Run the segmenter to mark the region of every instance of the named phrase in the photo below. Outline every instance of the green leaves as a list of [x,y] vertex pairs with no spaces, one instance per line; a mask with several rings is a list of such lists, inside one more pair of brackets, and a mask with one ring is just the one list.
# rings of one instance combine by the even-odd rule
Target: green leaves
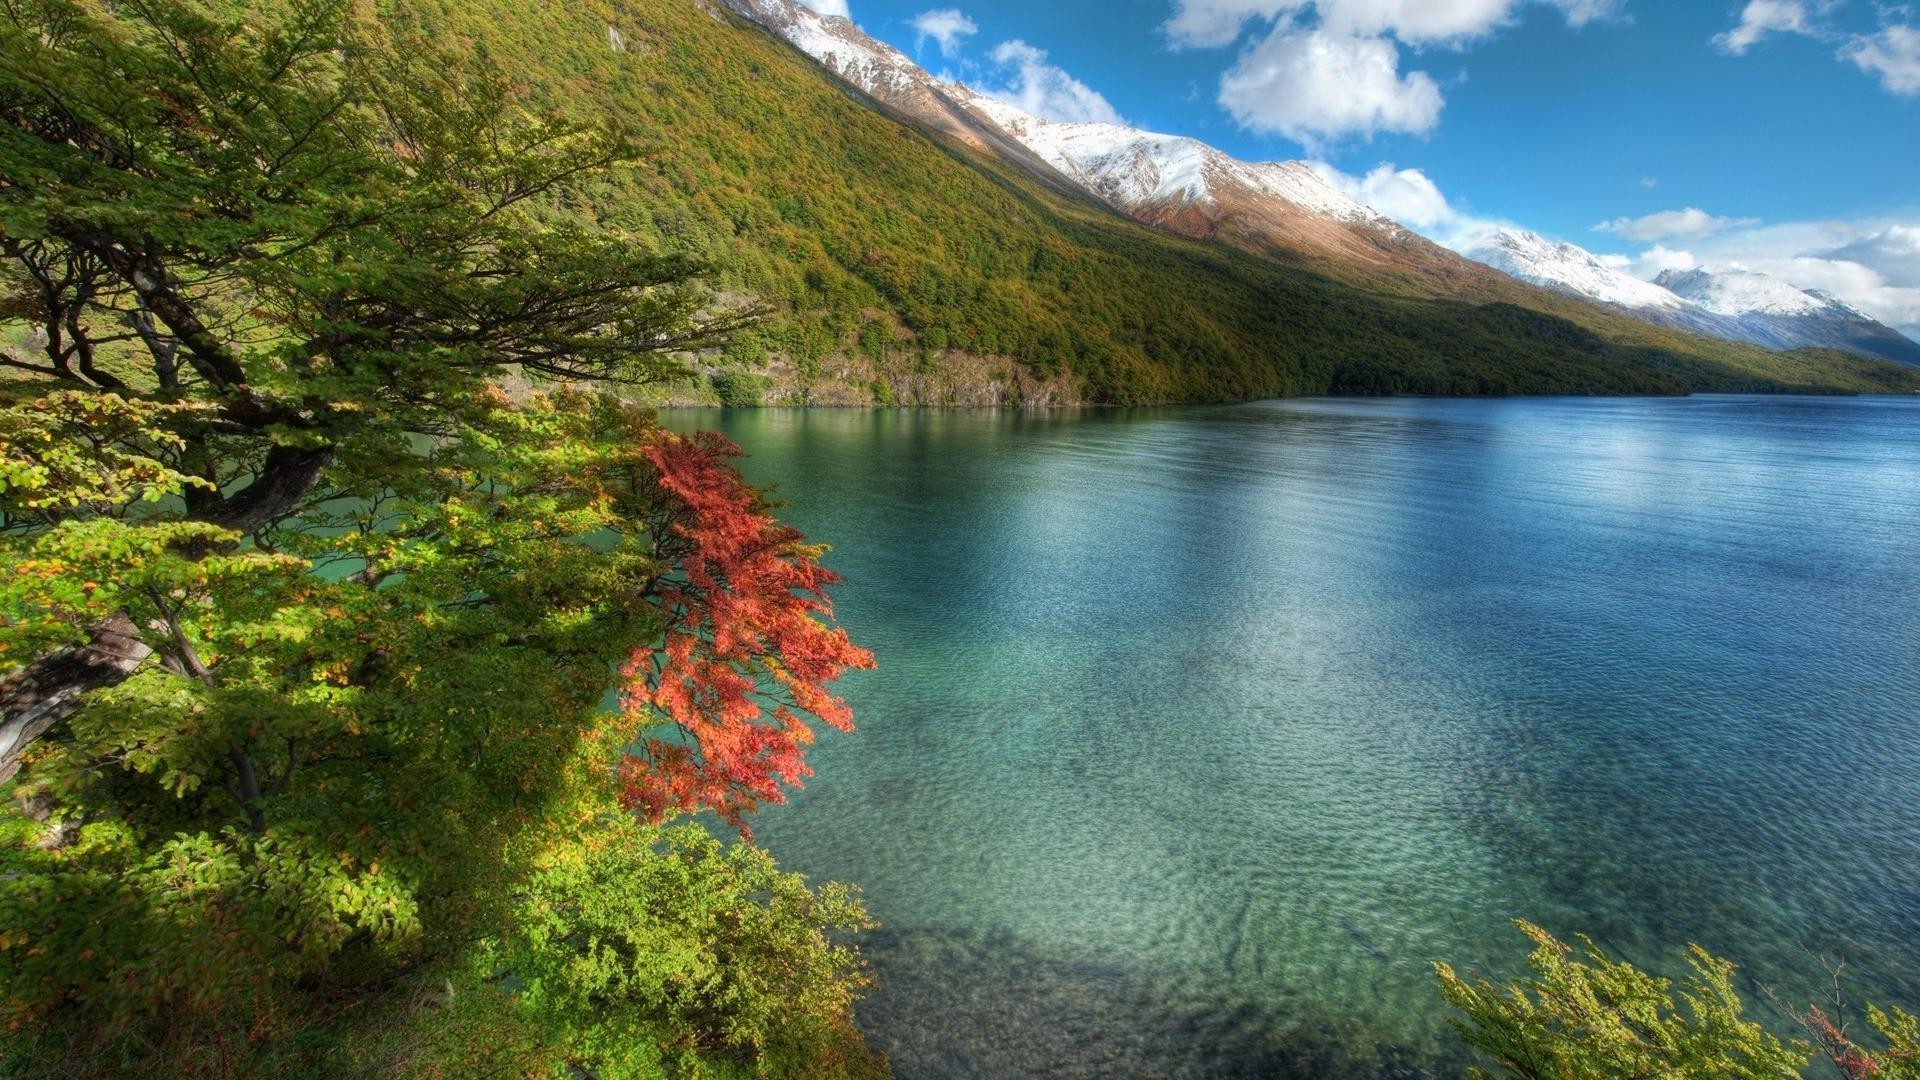
[[617,1027],[638,1018],[663,1019],[686,1034],[682,1052],[706,1045],[730,1047],[756,1059],[802,1050],[844,1028],[853,997],[868,981],[856,953],[829,935],[872,926],[855,893],[837,885],[811,891],[799,875],[781,872],[762,850],[746,845],[724,846],[697,826],[660,830],[611,814],[576,832],[560,836],[538,855],[515,914],[514,929],[499,944],[498,963],[527,984],[522,996],[527,1007],[572,1017],[582,1028]]
[[0,1017],[16,1026],[44,1008],[79,1001],[106,1015],[135,1016],[178,1005],[231,1007],[237,999],[260,1003],[279,980],[306,970],[358,934],[381,950],[399,950],[421,933],[418,904],[407,884],[386,869],[339,858],[297,835],[256,837],[237,830],[174,834],[143,853],[137,836],[113,824],[88,825],[72,849],[31,854],[0,881],[0,922],[12,929],[0,939],[0,967],[8,976]]
[[1883,1052],[1861,1048],[1816,1007],[1798,1018],[1811,1040],[1783,1041],[1744,1015],[1744,1005],[1733,985],[1735,966],[1695,945],[1688,948],[1689,973],[1676,991],[1671,982],[1605,956],[1584,936],[1577,951],[1538,927],[1520,920],[1517,925],[1535,944],[1528,961],[1534,977],[1502,987],[1483,979],[1465,980],[1444,962],[1435,964],[1442,997],[1462,1014],[1452,1020],[1468,1045],[1496,1064],[1501,1075],[1528,1080],[1624,1080],[1628,1078],[1778,1080],[1801,1077],[1817,1051],[1851,1080],[1899,1080],[1920,1075],[1920,1020],[1899,1011],[1890,1014],[1869,1006],[1868,1017],[1889,1044]]
[[[17,785],[59,828],[10,828],[0,849],[0,1018],[86,1061],[98,1039],[128,1053],[250,1052],[324,993],[378,992],[403,966],[464,956],[479,938],[509,939],[532,894],[552,900],[536,920],[585,919],[597,928],[584,958],[527,954],[528,970],[576,1027],[613,1032],[576,1008],[606,1002],[631,1026],[671,1029],[688,1053],[801,1045],[824,1025],[845,1044],[852,956],[820,935],[861,921],[843,892],[812,893],[756,853],[609,823],[616,850],[576,831],[615,802],[613,762],[635,734],[602,708],[627,658],[657,648],[667,616],[660,585],[684,553],[655,528],[681,515],[644,452],[658,434],[650,415],[607,395],[496,386],[499,377],[644,382],[678,370],[672,353],[706,343],[731,320],[706,316],[695,262],[593,228],[557,205],[634,152],[622,135],[540,104],[477,51],[453,53],[345,0],[273,0],[259,11],[170,1],[25,0],[0,7],[0,319],[27,326],[0,382],[0,669],[1,745],[26,747]],[[592,861],[590,881],[568,879],[551,847],[563,835]],[[110,631],[123,666],[89,660]],[[575,950],[575,931],[556,928],[540,948]]]
[[174,425],[208,415],[213,406],[203,403],[130,399],[115,393],[57,391],[0,407],[0,511],[10,522],[50,523],[80,516],[125,514],[136,504],[153,504],[182,495],[188,488],[208,488],[208,481],[168,465],[186,445]]

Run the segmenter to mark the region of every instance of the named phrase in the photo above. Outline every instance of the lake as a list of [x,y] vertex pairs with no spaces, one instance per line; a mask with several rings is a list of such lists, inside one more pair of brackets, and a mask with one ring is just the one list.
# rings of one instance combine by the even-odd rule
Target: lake
[[861,885],[882,928],[864,946],[881,984],[859,1015],[901,1078],[1453,1076],[1461,1063],[1433,988],[1430,961],[1513,975],[1526,953],[1512,918],[1590,934],[1612,953],[1677,975],[1688,940],[1742,963],[1742,988],[1804,1003],[1827,981],[1818,956],[1844,961],[1852,991],[1920,1008],[1920,400],[1697,397],[1684,399],[1306,400],[1138,412],[715,411],[666,413],[670,425],[716,427],[744,445],[749,478],[778,485],[787,518],[832,548],[839,619],[881,665],[844,683],[861,731],[821,737],[808,789],[760,816],[758,837],[788,868]]

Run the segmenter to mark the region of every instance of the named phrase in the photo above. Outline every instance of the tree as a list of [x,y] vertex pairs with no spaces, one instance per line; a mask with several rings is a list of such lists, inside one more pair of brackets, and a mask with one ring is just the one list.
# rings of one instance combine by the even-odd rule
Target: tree
[[1689,977],[1680,986],[1677,1003],[1671,982],[1605,956],[1589,939],[1581,938],[1578,952],[1538,926],[1520,920],[1516,924],[1536,945],[1528,960],[1534,977],[1502,987],[1484,979],[1464,980],[1446,963],[1434,964],[1443,998],[1462,1014],[1452,1020],[1468,1045],[1498,1066],[1500,1075],[1526,1080],[1623,1080],[1627,1078],[1742,1078],[1752,1080],[1799,1077],[1818,1051],[1851,1079],[1920,1077],[1920,1021],[1906,1014],[1869,1007],[1869,1019],[1890,1044],[1881,1052],[1860,1047],[1817,1007],[1797,1017],[1812,1040],[1783,1041],[1744,1015],[1744,1004],[1733,985],[1734,965],[1695,945],[1688,948]]
[[[859,965],[825,933],[864,919],[844,892],[803,902],[797,882],[612,812],[623,796],[652,820],[707,807],[733,821],[802,779],[810,720],[849,726],[826,684],[870,659],[832,625],[819,556],[732,469],[726,443],[665,433],[649,414],[591,385],[669,377],[675,351],[716,337],[738,319],[709,312],[690,265],[558,210],[570,186],[631,156],[626,139],[532,111],[482,59],[388,39],[337,3],[305,3],[225,22],[169,0],[95,4],[30,0],[0,10],[0,254],[12,339],[0,388],[0,658],[11,663],[0,742],[16,792],[59,828],[37,845],[9,819],[0,849],[0,1019],[53,1046],[125,1039],[166,1059],[237,1033],[256,1046],[332,1001],[413,967],[527,935],[529,890],[584,921],[599,881],[668,882],[705,906],[654,928],[694,954],[748,955],[787,981],[701,982],[610,1003],[698,1050],[758,1055],[805,1032],[843,1031]],[[549,972],[550,1001],[595,999],[585,968],[555,958],[593,942],[559,933],[512,954]],[[539,876],[544,865],[590,865],[587,878]],[[623,685],[628,709],[601,707]]]
[[[341,456],[391,452],[403,432],[438,437],[462,428],[475,393],[510,369],[563,377],[649,381],[669,372],[668,352],[710,339],[728,320],[694,317],[700,294],[687,286],[696,267],[581,226],[534,220],[522,210],[583,176],[632,158],[627,139],[528,110],[499,75],[471,58],[443,55],[419,42],[387,43],[334,0],[296,0],[273,21],[221,22],[172,0],[139,0],[107,10],[74,0],[24,0],[0,16],[0,257],[6,258],[4,313],[36,328],[42,355],[7,349],[0,365],[89,394],[132,392],[206,404],[168,417],[184,519],[247,536],[288,517]],[[79,688],[123,676],[133,657],[113,643],[138,636],[127,620],[111,615],[70,653],[54,655],[10,683],[0,739],[10,756],[71,709]]]
[[651,737],[626,762],[627,799],[657,821],[670,812],[709,808],[737,827],[764,801],[782,801],[784,785],[799,785],[808,774],[803,752],[814,736],[807,715],[843,730],[852,730],[851,711],[825,688],[846,669],[871,666],[873,658],[820,620],[829,613],[824,589],[836,579],[816,562],[821,550],[767,514],[760,495],[742,486],[725,460],[739,449],[715,434],[655,439],[645,450],[665,496],[654,503],[666,511],[650,527],[677,573],[661,585],[659,594],[667,625],[659,652],[637,651],[627,666],[626,711],[642,717],[659,715],[671,722],[679,740]]

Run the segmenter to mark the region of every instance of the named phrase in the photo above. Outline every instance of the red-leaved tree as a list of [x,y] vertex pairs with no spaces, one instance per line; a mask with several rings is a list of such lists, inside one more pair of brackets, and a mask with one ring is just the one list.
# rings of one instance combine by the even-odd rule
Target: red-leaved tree
[[657,475],[664,515],[654,522],[658,555],[671,572],[658,586],[658,601],[667,625],[660,649],[636,651],[624,669],[623,709],[650,731],[621,764],[625,803],[656,822],[673,812],[709,809],[750,837],[744,817],[764,803],[779,803],[810,774],[804,755],[815,734],[809,719],[851,731],[851,710],[827,688],[847,669],[873,667],[873,657],[830,623],[832,611],[824,590],[839,579],[818,562],[824,549],[772,516],[761,493],[743,481],[730,462],[741,449],[718,434],[681,435],[659,431],[643,451]]

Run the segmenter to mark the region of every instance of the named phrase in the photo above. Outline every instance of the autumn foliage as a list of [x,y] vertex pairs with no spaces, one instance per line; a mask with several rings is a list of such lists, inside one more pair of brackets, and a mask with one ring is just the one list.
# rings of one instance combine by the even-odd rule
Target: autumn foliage
[[742,451],[713,432],[688,436],[661,432],[650,440],[644,454],[656,472],[664,515],[653,523],[658,554],[672,572],[657,586],[658,604],[666,625],[659,649],[636,651],[624,669],[623,707],[631,717],[667,730],[647,736],[623,761],[624,802],[655,822],[674,812],[708,809],[747,833],[744,816],[762,804],[784,802],[784,787],[799,786],[810,773],[803,756],[814,735],[810,720],[851,731],[851,711],[827,687],[848,669],[872,667],[872,657],[829,623],[832,611],[824,590],[838,579],[818,562],[823,549],[772,516],[762,495],[742,480],[729,461]]

